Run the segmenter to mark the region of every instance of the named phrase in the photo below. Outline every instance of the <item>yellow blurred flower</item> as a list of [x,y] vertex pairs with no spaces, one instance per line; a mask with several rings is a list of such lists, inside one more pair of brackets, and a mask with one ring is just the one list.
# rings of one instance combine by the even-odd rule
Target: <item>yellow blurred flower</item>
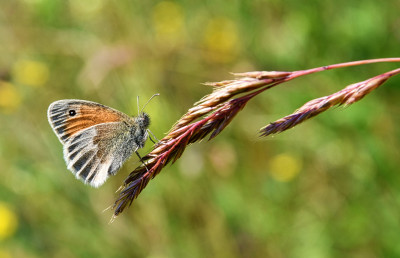
[[2,112],[7,112],[5,113],[11,112],[18,108],[21,102],[21,97],[15,86],[9,83],[0,81],[0,108]]
[[155,6],[153,10],[153,24],[156,35],[159,40],[164,41],[163,43],[175,43],[181,39],[183,35],[184,29],[184,21],[183,12],[181,6],[174,2],[168,1],[162,1]]
[[17,226],[18,222],[16,214],[11,210],[10,210],[8,206],[3,203],[0,203],[0,241],[6,238],[11,236],[15,233]]
[[12,258],[11,253],[5,250],[1,249],[0,250],[0,258]]
[[302,167],[302,161],[297,158],[289,154],[281,154],[272,158],[269,165],[270,171],[271,176],[276,180],[282,182],[287,182],[293,179],[300,171]]
[[13,73],[16,83],[37,87],[43,86],[47,81],[49,76],[49,72],[48,67],[44,63],[36,61],[30,60],[20,60],[14,65],[13,69]]
[[206,48],[209,52],[209,57],[215,61],[225,62],[230,61],[235,57],[237,52],[239,43],[238,40],[239,39],[238,30],[236,24],[232,20],[225,18],[218,18],[214,19],[211,19],[206,26],[204,37],[204,44]]

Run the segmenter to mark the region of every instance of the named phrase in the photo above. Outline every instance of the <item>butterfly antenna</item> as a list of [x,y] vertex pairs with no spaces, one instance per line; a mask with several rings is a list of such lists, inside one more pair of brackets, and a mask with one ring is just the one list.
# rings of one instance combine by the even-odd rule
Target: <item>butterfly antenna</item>
[[137,105],[138,111],[138,115],[140,115],[140,111],[139,102],[139,96],[137,96]]
[[148,100],[139,113],[140,114],[151,100],[155,97],[160,95],[161,94],[157,93],[155,94]]

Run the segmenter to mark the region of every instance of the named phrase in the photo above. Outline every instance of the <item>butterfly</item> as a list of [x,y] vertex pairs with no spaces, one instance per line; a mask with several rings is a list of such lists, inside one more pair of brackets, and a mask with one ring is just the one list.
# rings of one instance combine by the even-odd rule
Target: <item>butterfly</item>
[[138,149],[143,148],[149,135],[150,116],[142,110],[151,99],[160,94],[154,94],[142,109],[137,116],[129,116],[119,111],[101,104],[85,100],[71,99],[58,100],[50,104],[47,112],[49,123],[60,141],[63,145],[63,152],[67,167],[77,178],[94,187],[98,187],[102,185],[110,175],[115,175],[128,158],[135,152],[142,162]]

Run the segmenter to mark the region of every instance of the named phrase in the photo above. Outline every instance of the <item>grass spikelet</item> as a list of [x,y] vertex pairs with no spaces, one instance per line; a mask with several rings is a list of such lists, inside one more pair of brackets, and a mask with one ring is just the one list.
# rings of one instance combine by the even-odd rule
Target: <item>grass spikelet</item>
[[[128,175],[120,189],[119,195],[113,205],[114,213],[114,218],[133,202],[152,179],[159,174],[166,165],[179,159],[189,145],[202,140],[209,135],[209,140],[213,139],[225,129],[237,114],[245,107],[249,100],[271,88],[299,77],[327,70],[380,62],[400,62],[400,58],[383,58],[343,63],[292,72],[284,71],[259,71],[233,74],[237,79],[205,84],[213,87],[213,92],[204,97],[191,108],[174,124],[168,134],[155,145],[153,150],[143,158],[147,166],[141,165]],[[357,83],[352,84],[333,94],[309,101],[293,113],[278,120],[260,129],[260,137],[281,132],[291,128],[337,105],[350,105],[360,100],[391,77],[400,73],[400,68]]]

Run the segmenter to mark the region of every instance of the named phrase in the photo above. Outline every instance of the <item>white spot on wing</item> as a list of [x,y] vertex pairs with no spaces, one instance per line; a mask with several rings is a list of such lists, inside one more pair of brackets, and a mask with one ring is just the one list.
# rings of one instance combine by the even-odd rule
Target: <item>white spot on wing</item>
[[97,172],[92,181],[88,183],[90,184],[90,185],[97,188],[98,187],[102,185],[107,179],[109,175],[108,174],[108,169],[110,166],[112,162],[112,160],[111,159],[107,159],[105,163],[101,163],[97,170]]

